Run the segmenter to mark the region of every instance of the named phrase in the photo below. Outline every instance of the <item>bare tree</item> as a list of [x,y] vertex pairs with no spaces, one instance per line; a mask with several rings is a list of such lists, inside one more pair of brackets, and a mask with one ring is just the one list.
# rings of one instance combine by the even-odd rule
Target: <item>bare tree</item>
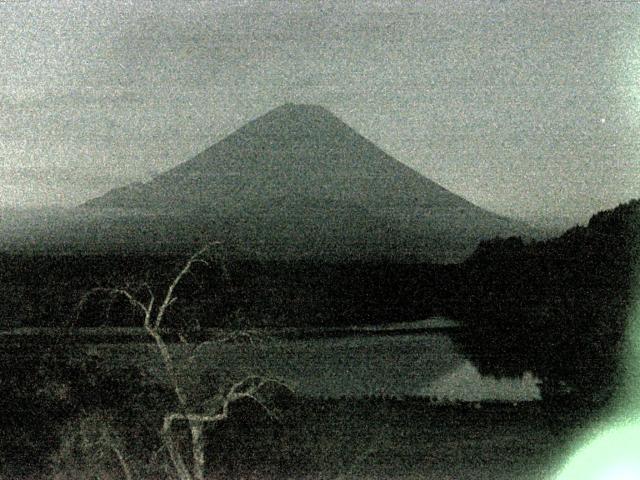
[[[213,244],[209,244],[193,254],[167,287],[159,302],[148,284],[143,285],[147,292],[145,301],[127,288],[96,287],[88,291],[81,301],[80,306],[92,295],[101,293],[114,298],[118,296],[124,297],[132,307],[143,315],[143,326],[145,331],[153,340],[161,358],[165,374],[177,401],[177,410],[165,413],[160,433],[163,443],[169,455],[171,463],[180,480],[204,480],[205,460],[203,430],[205,424],[215,424],[228,418],[231,404],[243,399],[249,399],[256,402],[272,417],[276,415],[260,397],[260,393],[268,384],[277,384],[291,390],[285,383],[277,379],[258,375],[250,375],[232,384],[229,388],[198,404],[192,402],[178,374],[175,362],[163,334],[167,332],[165,324],[168,311],[177,300],[176,289],[183,279],[191,272],[194,265],[199,263],[209,266],[211,262],[207,256]],[[174,424],[178,422],[185,422],[188,426],[191,438],[191,467],[185,460],[173,437]],[[217,341],[226,341],[242,337],[237,332]],[[127,478],[130,478],[130,470],[125,470]],[[186,342],[183,336],[179,336],[182,341]]]

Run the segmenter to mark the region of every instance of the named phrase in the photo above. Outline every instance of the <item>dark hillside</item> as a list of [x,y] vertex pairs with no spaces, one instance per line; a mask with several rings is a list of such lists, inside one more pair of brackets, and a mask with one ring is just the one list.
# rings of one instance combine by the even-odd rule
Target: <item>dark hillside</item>
[[[383,261],[336,264],[311,262],[213,261],[211,267],[198,266],[193,275],[185,279],[177,293],[179,299],[172,309],[176,317],[198,319],[203,327],[236,326],[334,326],[424,319],[441,311],[451,282],[445,280],[452,267],[427,264],[397,264]],[[3,287],[0,291],[0,320],[3,328],[26,326],[61,326],[77,320],[79,326],[139,326],[139,320],[125,300],[94,299],[78,309],[79,302],[90,289],[100,286],[126,286],[143,297],[147,293],[141,286],[144,281],[155,289],[157,296],[170,281],[185,261],[185,256],[133,255],[85,255],[45,256],[0,255],[0,277]]]
[[615,209],[595,214],[586,227],[575,227],[556,239],[527,244],[516,238],[483,242],[470,258],[460,265],[457,301],[451,304],[450,315],[464,320],[470,330],[462,343],[464,349],[476,358],[483,371],[501,375],[513,375],[531,368],[547,380],[546,385],[551,390],[561,380],[575,389],[606,397],[619,372],[619,364],[633,291],[634,273],[639,251],[640,201],[634,200]]

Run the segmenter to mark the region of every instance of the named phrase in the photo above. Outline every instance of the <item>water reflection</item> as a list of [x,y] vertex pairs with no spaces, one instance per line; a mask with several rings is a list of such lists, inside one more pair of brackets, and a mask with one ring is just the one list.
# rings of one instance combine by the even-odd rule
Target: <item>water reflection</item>
[[[237,375],[258,372],[288,380],[300,394],[321,397],[364,396],[375,395],[398,396],[428,396],[445,400],[497,400],[520,401],[540,399],[539,381],[529,373],[517,379],[499,379],[480,375],[473,365],[458,352],[452,340],[445,333],[425,333],[390,335],[355,334],[336,338],[323,338],[288,340],[278,340],[251,345],[224,345],[212,344],[200,349],[198,362],[212,362],[232,368]],[[194,368],[205,368],[203,364]]]

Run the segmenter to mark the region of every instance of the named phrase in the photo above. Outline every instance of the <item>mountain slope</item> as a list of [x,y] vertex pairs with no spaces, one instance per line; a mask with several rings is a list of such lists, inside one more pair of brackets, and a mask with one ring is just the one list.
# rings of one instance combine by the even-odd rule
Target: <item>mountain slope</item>
[[440,205],[456,205],[464,201],[389,156],[354,131],[322,107],[287,104],[251,122],[190,160],[146,183],[115,190],[98,199],[87,202],[86,206],[100,206],[162,210],[186,209],[191,210],[195,207],[213,207],[224,210],[236,209],[238,205],[268,205],[273,199],[292,194],[353,202],[371,207],[382,208],[402,204],[417,207]]
[[[243,226],[232,234],[249,248],[261,244],[271,244],[285,256],[317,252],[320,245],[354,254],[363,244],[383,255],[397,256],[400,251],[410,252],[422,259],[458,260],[472,251],[478,241],[484,238],[527,233],[524,226],[481,209],[392,158],[325,109],[319,106],[286,104],[254,120],[193,158],[145,183],[139,183],[113,190],[84,204],[86,210],[118,209],[201,219],[203,226],[221,221],[234,230],[231,219],[243,218]],[[345,248],[345,240],[353,243],[354,248]],[[286,226],[286,219],[290,220],[291,229]],[[248,232],[263,232],[254,236]]]

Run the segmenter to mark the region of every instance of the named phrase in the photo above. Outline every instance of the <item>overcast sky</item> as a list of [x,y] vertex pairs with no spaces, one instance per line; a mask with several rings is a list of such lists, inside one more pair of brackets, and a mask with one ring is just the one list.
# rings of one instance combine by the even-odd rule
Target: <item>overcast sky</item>
[[143,179],[186,160],[250,120],[287,101],[322,104],[390,154],[454,192],[493,211],[532,219],[547,215],[582,220],[593,212],[640,195],[640,5],[636,2],[431,2],[411,5],[407,2],[274,2],[183,2],[154,0],[123,2],[0,2],[0,207],[73,205],[120,185]]

